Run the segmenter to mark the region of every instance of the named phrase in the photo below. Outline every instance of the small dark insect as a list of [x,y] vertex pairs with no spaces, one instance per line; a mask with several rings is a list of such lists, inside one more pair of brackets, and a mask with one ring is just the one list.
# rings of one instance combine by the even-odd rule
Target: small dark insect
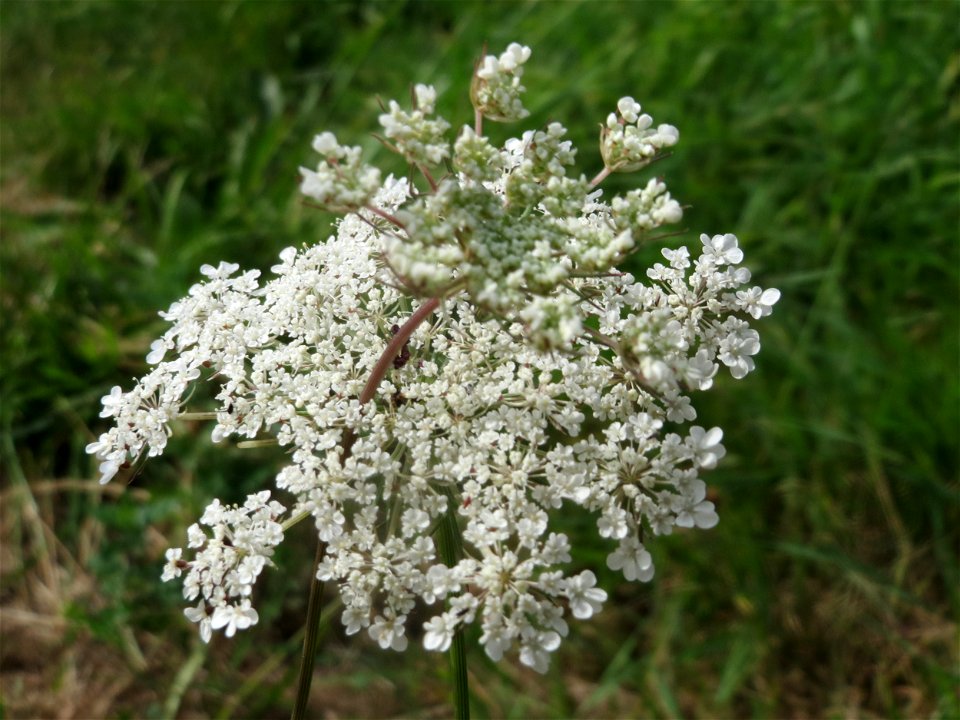
[[[409,340],[404,344],[399,353],[393,360],[393,366],[396,370],[402,368],[409,361],[411,356],[409,348]],[[399,331],[399,326],[395,324],[391,328],[391,334],[396,335]]]
[[119,467],[118,472],[118,476],[125,476],[127,485],[132,484],[140,475],[146,463],[147,458],[145,453],[132,459],[125,460]]

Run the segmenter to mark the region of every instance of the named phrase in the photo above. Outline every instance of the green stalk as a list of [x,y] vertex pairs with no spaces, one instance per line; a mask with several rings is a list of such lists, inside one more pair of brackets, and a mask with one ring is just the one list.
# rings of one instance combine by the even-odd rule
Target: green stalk
[[193,650],[185,663],[176,674],[163,705],[162,716],[165,720],[175,720],[184,695],[198,671],[202,666],[207,654],[209,645],[203,642],[195,641]]
[[[451,666],[454,682],[454,717],[458,720],[469,720],[470,715],[468,678],[464,635],[462,629],[458,629],[454,635],[449,652]],[[448,506],[439,526],[437,539],[442,560],[449,567],[453,567],[463,555],[462,540],[457,519],[458,500],[452,488],[447,488]]]
[[[303,720],[310,693],[322,605],[323,584],[316,576],[316,569],[324,557],[326,545],[318,539],[309,596],[302,657],[298,677],[295,703],[290,720]],[[380,383],[395,359],[418,326],[435,311],[441,302],[441,298],[430,298],[418,308],[391,339],[372,371],[359,397],[360,404],[364,404],[373,398]],[[344,434],[341,462],[345,462],[350,456],[356,436],[349,427]],[[466,689],[465,659],[462,664],[464,676],[463,681]],[[466,718],[470,712],[467,708],[467,714],[457,716]]]
[[322,608],[323,583],[317,579],[316,574],[318,566],[323,559],[326,544],[318,540],[314,563],[312,567],[313,575],[311,582],[306,621],[303,648],[297,686],[297,693],[293,710],[291,716],[292,720],[303,720],[309,698],[315,658],[317,640],[320,626],[319,622]]

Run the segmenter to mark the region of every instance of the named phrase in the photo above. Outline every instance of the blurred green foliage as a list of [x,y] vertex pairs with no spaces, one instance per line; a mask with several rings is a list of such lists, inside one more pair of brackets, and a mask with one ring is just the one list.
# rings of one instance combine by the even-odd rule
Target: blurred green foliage
[[[759,283],[784,291],[775,315],[763,323],[759,371],[742,384],[726,379],[699,403],[701,422],[724,427],[730,456],[710,478],[723,521],[714,531],[675,535],[654,544],[659,575],[650,586],[623,585],[602,566],[606,548],[594,539],[578,546],[578,560],[600,568],[612,600],[597,622],[579,625],[545,681],[471,653],[476,708],[492,716],[812,716],[957,717],[957,617],[960,610],[958,447],[958,297],[960,6],[957,2],[381,2],[7,2],[0,5],[0,203],[0,339],[4,490],[24,519],[6,523],[3,540],[23,550],[2,568],[4,602],[18,596],[57,545],[31,529],[31,507],[55,534],[65,574],[90,573],[98,586],[64,606],[74,633],[134,655],[135,679],[111,704],[110,715],[160,717],[182,701],[167,692],[195,643],[180,616],[178,591],[159,582],[160,559],[212,496],[235,497],[269,482],[277,457],[264,451],[213,452],[206,429],[182,423],[166,457],[149,463],[120,497],[78,491],[44,494],[44,483],[96,476],[82,449],[101,429],[98,398],[142,371],[149,341],[163,330],[155,313],[186,292],[202,263],[226,259],[267,270],[282,247],[324,239],[331,219],[303,206],[297,196],[297,165],[313,163],[311,135],[327,128],[396,172],[405,172],[374,142],[378,97],[403,99],[413,81],[437,84],[442,115],[469,121],[467,82],[484,42],[493,50],[515,39],[531,46],[527,128],[558,118],[570,128],[584,173],[598,170],[596,126],[621,95],[634,95],[657,120],[678,125],[682,140],[673,156],[654,167],[688,209],[689,244],[699,232],[736,232]],[[210,649],[219,661],[190,680],[182,707],[205,715],[266,716],[286,712],[312,551],[306,534],[286,548],[262,590],[262,623],[245,637]],[[400,659],[361,639],[342,640],[337,621],[318,662],[317,714],[426,716],[445,712],[445,659],[413,649]],[[32,707],[4,686],[8,711]],[[615,176],[610,188],[627,188],[640,178]],[[494,127],[495,140],[517,130]]]

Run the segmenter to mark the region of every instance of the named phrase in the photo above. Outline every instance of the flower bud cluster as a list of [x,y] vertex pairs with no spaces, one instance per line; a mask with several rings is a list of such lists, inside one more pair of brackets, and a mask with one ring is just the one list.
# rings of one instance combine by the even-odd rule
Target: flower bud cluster
[[[597,534],[610,548],[605,564],[628,580],[650,581],[655,572],[647,542],[676,528],[712,528],[719,520],[701,477],[725,455],[722,429],[699,426],[691,397],[710,388],[723,367],[736,379],[752,372],[760,338],[750,322],[770,314],[780,292],[753,286],[735,235],[702,235],[695,260],[687,248],[668,249],[641,279],[612,268],[659,224],[680,219],[680,208],[658,180],[607,204],[588,182],[569,173],[576,152],[557,123],[494,147],[472,128],[461,131],[451,156],[458,175],[441,178],[428,193],[393,177],[348,196],[365,173],[357,156],[324,133],[315,142],[325,159],[315,176],[357,171],[345,191],[332,186],[315,197],[356,206],[326,242],[283,250],[266,283],[228,263],[202,269],[207,278],[162,315],[172,326],[150,349],[154,368],[126,394],[117,387],[104,400],[104,414],[116,424],[87,449],[99,457],[104,481],[142,455],[160,453],[192,385],[204,377],[217,385],[213,439],[273,439],[289,453],[274,486],[289,497],[289,512],[264,490],[237,509],[213,503],[187,537],[191,559],[172,549],[163,578],[185,575],[185,596],[200,603],[186,612],[205,638],[221,627],[229,635],[256,622],[251,587],[283,536],[282,517],[309,518],[327,549],[316,577],[339,588],[347,634],[365,632],[384,649],[404,650],[417,606],[432,608],[422,626],[423,645],[443,651],[464,626],[479,625],[481,646],[494,661],[514,651],[522,663],[542,672],[568,631],[567,618],[587,619],[599,611],[607,596],[591,570],[573,566],[572,540],[550,524],[573,505],[595,515]],[[421,122],[432,109],[433,93],[420,87],[414,114],[391,113],[392,138],[418,163],[425,158],[401,128]],[[359,400],[387,348],[428,302],[439,307],[429,320],[413,326],[370,401]],[[433,538],[439,523],[454,518],[462,530],[463,556],[449,568],[438,562]],[[508,51],[487,74],[516,74],[525,53]],[[620,103],[623,121],[640,124],[639,107]]]
[[474,129],[468,126],[464,126],[454,145],[454,168],[465,177],[476,183],[486,183],[495,181],[500,175],[504,168],[505,160],[500,150],[493,146],[487,138],[476,133]]
[[450,143],[444,137],[450,126],[448,122],[442,118],[431,118],[435,108],[436,92],[432,86],[417,84],[414,89],[415,109],[410,113],[404,112],[396,101],[389,101],[389,112],[380,115],[379,122],[384,129],[386,138],[392,141],[402,156],[414,165],[435,165],[441,163],[450,156]]
[[606,168],[614,172],[634,172],[651,163],[663,148],[675,145],[679,139],[679,132],[673,125],[661,124],[654,130],[652,116],[641,112],[641,106],[632,97],[623,97],[618,102],[618,112],[609,114],[605,125],[601,127],[601,152]]
[[474,74],[470,92],[471,99],[477,112],[489,119],[504,122],[524,119],[530,114],[523,106],[520,96],[526,89],[519,83],[523,73],[523,64],[530,58],[531,48],[513,42],[499,57],[488,55],[481,60]]
[[517,163],[505,179],[504,194],[506,205],[512,208],[525,208],[538,207],[545,213],[554,217],[575,216],[581,214],[589,188],[585,177],[571,178],[566,176],[567,168],[573,165],[576,153],[571,141],[562,139],[566,134],[566,128],[558,122],[552,122],[543,130],[525,132],[519,141],[508,142],[505,150],[516,155]]
[[333,133],[325,132],[314,138],[313,149],[321,155],[322,159],[316,171],[301,167],[300,171],[302,178],[300,189],[302,194],[315,200],[323,206],[333,211],[342,212],[354,211],[366,205],[371,197],[379,188],[381,183],[380,171],[376,168],[365,164],[360,160],[361,148],[341,146]]
[[[376,212],[368,203],[376,175],[360,163],[354,148],[341,148],[329,132],[318,137],[313,146],[326,156],[316,173],[304,170],[303,192],[334,210],[359,209],[357,202],[392,224],[382,227],[381,246],[384,259],[404,288],[421,297],[443,297],[465,291],[477,305],[507,322],[520,322],[534,346],[569,350],[585,326],[571,278],[608,271],[658,228],[682,220],[682,209],[661,180],[650,180],[646,187],[602,203],[585,176],[570,173],[577,154],[563,125],[554,121],[542,129],[527,131],[496,149],[477,128],[463,127],[452,149],[444,136],[451,124],[434,114],[437,92],[428,85],[414,87],[414,112],[406,113],[394,100],[380,119],[389,146],[425,173],[431,187],[424,193],[408,187],[410,197],[389,217]],[[631,98],[624,98],[600,145],[609,169],[609,152],[621,152],[614,169],[624,170],[653,160],[656,149],[677,140],[669,125],[649,131],[650,119]],[[476,68],[472,92],[480,117],[515,118],[526,112],[504,109],[508,101],[519,104],[519,79],[530,50],[514,43],[498,58],[488,55]],[[458,173],[434,181],[426,168],[450,159]],[[339,192],[335,185],[342,174],[344,188]]]
[[682,209],[678,202],[670,196],[665,184],[657,179],[651,179],[644,188],[630,191],[622,197],[615,197],[611,204],[611,215],[617,229],[622,230],[640,229],[645,231],[653,229],[665,224],[678,223],[682,218]]

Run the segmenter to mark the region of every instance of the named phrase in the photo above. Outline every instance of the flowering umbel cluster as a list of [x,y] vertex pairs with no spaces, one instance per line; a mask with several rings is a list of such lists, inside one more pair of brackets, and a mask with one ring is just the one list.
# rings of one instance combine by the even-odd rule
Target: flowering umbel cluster
[[[573,172],[576,151],[558,122],[494,146],[482,133],[482,121],[525,118],[519,79],[530,49],[513,43],[504,54],[478,62],[471,89],[476,122],[450,137],[450,123],[436,115],[434,88],[416,85],[411,110],[391,101],[380,118],[384,143],[404,157],[423,182],[385,177],[327,132],[313,140],[321,161],[315,170],[303,169],[301,191],[314,202],[345,214],[334,236],[316,245],[283,249],[268,281],[228,263],[200,268],[206,278],[162,315],[171,325],[147,356],[153,367],[128,393],[114,387],[101,413],[116,423],[87,449],[99,457],[102,483],[140,456],[161,454],[193,383],[206,379],[217,386],[213,440],[272,438],[288,452],[274,485],[235,507],[214,501],[188,533],[187,550],[170,549],[162,578],[184,577],[184,594],[204,640],[221,627],[228,636],[257,622],[251,588],[292,523],[310,517],[327,549],[317,577],[339,587],[347,634],[365,631],[383,648],[405,649],[411,613],[418,602],[435,610],[415,633],[429,650],[446,650],[458,629],[477,622],[484,650],[493,660],[518,650],[521,662],[542,672],[567,631],[567,615],[583,620],[598,612],[607,596],[591,570],[571,568],[571,540],[551,527],[551,515],[576,505],[595,515],[598,534],[609,542],[608,566],[630,580],[649,581],[655,572],[646,542],[675,528],[712,528],[719,520],[700,475],[724,457],[721,429],[697,426],[691,395],[709,389],[721,367],[740,379],[753,370],[760,339],[750,322],[769,314],[780,292],[753,286],[734,235],[702,235],[696,249],[666,249],[642,279],[615,268],[636,246],[658,242],[658,229],[683,217],[681,207],[658,178],[607,202],[596,187],[607,174],[642,168],[679,140],[676,127],[654,124],[632,98],[623,98],[601,129],[602,170],[592,181]],[[433,539],[439,523],[453,516],[462,530],[463,554],[452,566],[440,561]]]

